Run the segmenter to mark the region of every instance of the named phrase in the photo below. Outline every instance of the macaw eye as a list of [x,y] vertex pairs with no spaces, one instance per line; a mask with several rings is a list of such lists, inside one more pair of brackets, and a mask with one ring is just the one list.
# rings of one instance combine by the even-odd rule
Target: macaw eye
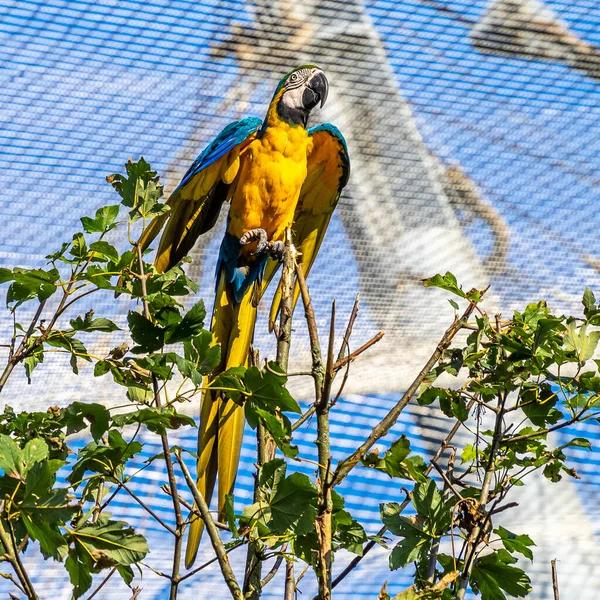
[[299,76],[295,73],[293,73],[290,77],[290,81],[294,82],[297,81],[298,77]]

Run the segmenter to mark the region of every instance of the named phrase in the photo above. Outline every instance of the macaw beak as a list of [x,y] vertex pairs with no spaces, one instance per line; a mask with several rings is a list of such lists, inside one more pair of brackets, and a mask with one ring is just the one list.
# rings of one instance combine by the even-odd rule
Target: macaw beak
[[319,104],[321,108],[324,106],[327,98],[329,86],[328,81],[324,73],[319,70],[314,73],[308,81],[303,92],[302,99],[302,103],[305,109],[311,110]]

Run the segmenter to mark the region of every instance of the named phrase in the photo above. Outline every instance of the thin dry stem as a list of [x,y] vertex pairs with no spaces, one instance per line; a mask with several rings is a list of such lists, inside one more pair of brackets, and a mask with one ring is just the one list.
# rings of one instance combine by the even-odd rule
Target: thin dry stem
[[385,436],[396,422],[402,412],[441,357],[443,353],[450,345],[454,338],[468,320],[477,305],[471,302],[461,318],[455,320],[451,326],[447,329],[428,361],[393,408],[389,412],[372,430],[371,434],[367,438],[349,457],[339,463],[333,478],[333,486],[337,485],[346,477],[378,440]]
[[234,600],[244,600],[244,596],[231,567],[226,551],[206,502],[198,490],[195,483],[190,474],[188,469],[183,460],[180,451],[176,449],[175,454],[187,484],[194,498],[196,504],[202,516],[207,532],[217,556],[220,568],[231,595]]

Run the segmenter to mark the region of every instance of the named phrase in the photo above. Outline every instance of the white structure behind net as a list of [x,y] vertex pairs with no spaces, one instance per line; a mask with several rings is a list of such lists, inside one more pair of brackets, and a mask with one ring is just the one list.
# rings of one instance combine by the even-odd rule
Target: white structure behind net
[[[293,67],[308,62],[324,68],[331,86],[329,102],[317,118],[334,122],[347,137],[353,172],[309,281],[321,327],[325,326],[331,301],[336,297],[340,328],[359,290],[363,302],[352,344],[354,348],[382,329],[386,336],[354,370],[335,418],[341,437],[337,451],[341,457],[389,407],[432,350],[454,313],[443,292],[424,289],[421,279],[451,269],[465,288],[491,286],[487,309],[507,314],[531,300],[544,299],[557,311],[578,313],[584,286],[600,289],[599,185],[600,108],[600,7],[591,0],[557,0],[548,5],[536,0],[459,1],[445,0],[362,0],[153,1],[6,0],[0,4],[0,191],[0,266],[37,266],[79,227],[79,217],[116,200],[104,176],[122,170],[126,158],[144,156],[161,174],[171,190],[194,158],[227,122],[249,115],[263,116],[278,79]],[[522,495],[519,522],[507,521],[505,526],[531,534],[539,546],[531,569],[535,600],[550,597],[549,559],[559,558],[560,584],[565,597],[595,600],[600,596],[598,519],[600,499],[597,453],[573,454],[583,481],[552,486],[539,481]],[[67,362],[46,359],[29,387],[22,373],[14,374],[1,399],[18,409],[33,409],[80,400],[123,403],[122,390],[107,384],[91,386],[91,372],[73,377]],[[370,473],[354,475],[344,484],[350,507],[374,534],[378,503],[399,498],[387,478]],[[408,582],[406,575],[387,572],[385,551],[374,552],[340,588],[339,598],[374,598],[386,578],[393,593]],[[431,409],[408,410],[394,432],[406,432],[425,457],[444,434],[444,422]],[[201,283],[200,294],[210,305],[222,222],[196,248],[190,274]],[[41,562],[31,553],[40,589],[53,590],[48,597],[67,598],[63,566]],[[183,598],[225,598],[217,570],[208,570],[184,589]],[[128,303],[109,294],[93,301],[97,315],[124,322]],[[246,438],[238,500],[250,499],[253,456],[251,433]],[[146,493],[169,520],[169,499],[156,490],[165,475],[148,469]],[[293,351],[294,368],[307,364],[308,340],[298,314]],[[170,551],[159,530],[148,531],[154,567],[169,559]],[[256,342],[263,356],[273,355],[273,341],[266,333],[264,302]],[[143,598],[164,598],[164,582],[145,575]],[[118,509],[142,528],[152,525],[125,497]],[[118,331],[89,349],[99,356],[124,341]],[[128,598],[128,590],[115,579],[105,598]],[[9,315],[1,313],[2,331],[10,331]],[[310,452],[314,433],[303,436],[304,447]],[[192,434],[175,442],[195,446]],[[312,584],[307,580],[304,597],[311,598]],[[9,587],[0,579],[0,595]]]

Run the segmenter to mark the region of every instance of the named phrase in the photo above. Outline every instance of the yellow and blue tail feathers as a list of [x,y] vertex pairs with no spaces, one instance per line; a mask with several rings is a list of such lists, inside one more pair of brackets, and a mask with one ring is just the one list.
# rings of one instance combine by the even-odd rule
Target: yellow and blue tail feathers
[[[198,440],[198,489],[209,505],[218,473],[218,505],[219,515],[223,513],[226,496],[232,493],[237,473],[245,423],[244,408],[216,391],[207,390],[204,395],[201,408],[200,428]],[[253,336],[257,312],[254,287],[248,284],[238,302],[233,287],[228,280],[226,269],[222,269],[219,277],[212,322],[213,342],[221,345],[221,363],[213,373],[213,377],[224,370],[237,366],[247,366],[249,351]],[[204,527],[203,520],[195,516],[191,523],[186,552],[185,563],[188,568],[192,565],[195,559]]]

